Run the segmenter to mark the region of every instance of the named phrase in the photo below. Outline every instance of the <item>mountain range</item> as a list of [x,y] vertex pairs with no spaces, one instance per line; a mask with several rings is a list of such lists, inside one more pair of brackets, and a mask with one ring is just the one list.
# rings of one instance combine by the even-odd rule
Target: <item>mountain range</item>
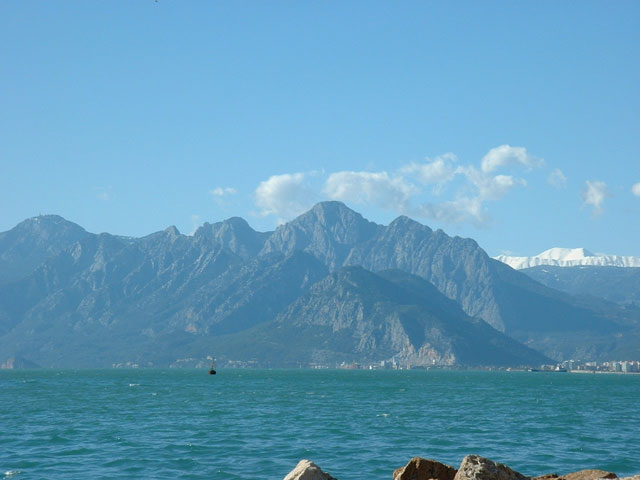
[[323,202],[272,232],[256,232],[240,217],[202,226],[192,235],[181,235],[174,226],[139,239],[92,233],[60,217],[49,215],[28,219],[0,236],[0,344],[0,364],[11,357],[48,367],[107,366],[130,363],[158,366],[181,365],[215,355],[219,362],[256,362],[261,365],[282,366],[391,361],[405,365],[536,365],[556,359],[619,359],[640,356],[640,312],[596,297],[587,300],[548,287],[488,256],[474,240],[450,236],[403,216],[384,226],[369,221],[340,202]]
[[515,269],[522,269],[545,265],[562,267],[585,266],[631,267],[640,267],[640,257],[600,254],[594,254],[584,248],[560,248],[556,247],[545,251],[535,256],[529,257],[500,255],[494,258],[510,266]]

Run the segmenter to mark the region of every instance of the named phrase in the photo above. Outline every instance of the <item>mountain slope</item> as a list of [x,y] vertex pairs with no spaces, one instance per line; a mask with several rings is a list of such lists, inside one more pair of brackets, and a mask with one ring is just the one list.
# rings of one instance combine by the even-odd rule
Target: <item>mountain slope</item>
[[[296,247],[312,253],[332,270],[339,266],[339,259],[344,258],[343,265],[359,265],[374,272],[390,269],[399,269],[419,276],[431,282],[441,292],[458,303],[469,316],[481,318],[498,330],[558,358],[572,357],[587,351],[597,355],[615,354],[610,349],[593,345],[607,336],[625,333],[629,324],[638,324],[638,314],[619,309],[603,314],[602,310],[595,311],[568,295],[546,287],[502,263],[490,258],[472,239],[450,237],[440,230],[435,231],[406,217],[400,217],[387,226],[370,227],[365,235],[357,235],[362,230],[352,223],[341,223],[341,219],[353,217],[346,206],[332,202],[332,209],[325,213],[334,215],[314,225],[314,236],[297,236]],[[351,241],[340,243],[342,255],[327,257],[324,246],[336,244],[331,231],[349,231],[341,236]],[[273,248],[282,248],[283,244],[267,242]],[[289,223],[295,226],[301,217],[309,218],[305,214]],[[289,231],[286,224],[280,231]],[[571,342],[573,332],[576,340]]]
[[226,349],[236,351],[249,343],[247,337],[251,337],[251,353],[257,361],[277,357],[282,364],[294,364],[298,362],[328,364],[357,361],[364,363],[374,363],[393,360],[403,365],[538,365],[550,360],[502,334],[481,321],[469,318],[454,301],[449,300],[423,279],[400,271],[388,271],[377,275],[360,267],[344,267],[316,284],[303,296],[287,308],[273,321],[241,334],[239,338],[225,338]]
[[44,215],[25,220],[9,231],[0,233],[0,286],[27,276],[45,260],[68,248],[75,243],[89,235],[83,228],[56,215]]
[[599,297],[609,301],[624,304],[636,303],[640,305],[640,268],[597,266],[586,266],[564,267],[543,265],[520,270],[525,274],[546,286],[574,295]]

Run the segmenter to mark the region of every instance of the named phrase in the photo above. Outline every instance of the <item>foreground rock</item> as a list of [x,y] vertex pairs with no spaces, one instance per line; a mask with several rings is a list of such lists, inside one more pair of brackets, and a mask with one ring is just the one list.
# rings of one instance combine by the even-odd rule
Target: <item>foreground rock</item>
[[[463,460],[458,470],[450,466],[437,461],[414,456],[404,467],[396,469],[393,473],[393,480],[613,480],[640,480],[640,475],[619,478],[615,473],[603,470],[591,469],[560,475],[556,473],[551,473],[534,477],[528,477],[516,471],[505,465],[477,455],[468,455]],[[283,480],[338,480],[329,474],[323,471],[315,464],[309,460],[301,460],[296,467]]]
[[509,467],[477,455],[469,455],[464,458],[456,475],[454,480],[524,480],[529,478],[513,470]]
[[316,464],[309,460],[301,460],[297,465],[283,480],[338,480],[329,474],[321,470]]
[[396,470],[393,475],[394,480],[427,480],[431,479],[440,480],[454,480],[457,470],[451,466],[432,460],[419,457],[414,457],[407,465]]
[[602,470],[592,469],[588,470],[584,470],[568,474],[563,476],[564,480],[586,480],[609,479],[614,479],[618,476],[614,473]]

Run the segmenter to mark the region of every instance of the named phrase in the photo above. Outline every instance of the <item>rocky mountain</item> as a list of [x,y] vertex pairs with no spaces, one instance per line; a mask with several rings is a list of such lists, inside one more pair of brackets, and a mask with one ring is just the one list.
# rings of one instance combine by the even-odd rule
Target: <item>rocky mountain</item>
[[521,269],[544,265],[563,267],[586,266],[632,267],[640,267],[640,257],[625,256],[602,254],[594,254],[583,248],[551,248],[536,256],[530,257],[522,257],[501,255],[494,258],[516,269]]
[[89,235],[83,228],[56,215],[45,215],[25,220],[9,231],[0,233],[0,286],[25,277],[47,259],[70,247],[78,241]]
[[364,219],[360,214],[350,209],[340,202],[323,202],[316,205],[312,209],[289,222],[278,227],[274,233],[268,238],[262,251],[264,253],[276,252],[289,253],[296,250],[301,250],[310,253],[324,263],[330,270],[335,270],[344,265],[346,260],[354,246],[362,244],[370,240],[386,228]]
[[[503,364],[535,358],[503,334],[555,358],[617,358],[618,352],[639,353],[638,312],[595,300],[585,301],[545,286],[491,258],[473,240],[450,236],[402,216],[387,226],[373,224],[340,202],[324,202],[272,232],[256,232],[240,217],[202,226],[191,236],[182,235],[174,226],[139,239],[102,234],[96,235],[58,217],[35,217],[0,235],[0,351],[4,357],[24,358],[43,366],[106,366],[116,363],[167,365],[186,358],[203,358],[214,352],[224,352],[228,360],[260,359],[273,365],[326,359],[371,360],[395,358],[418,364],[429,363]],[[368,312],[359,321],[357,312]]]
[[[435,231],[407,217],[399,217],[386,227],[372,225],[340,202],[325,202],[315,206],[312,210],[277,229],[274,235],[279,241],[268,241],[265,247],[272,251],[280,249],[285,252],[294,247],[311,253],[333,270],[340,266],[357,265],[374,272],[390,269],[398,269],[421,277],[429,281],[444,295],[457,302],[469,316],[481,318],[495,328],[547,354],[564,358],[584,353],[583,344],[597,342],[616,331],[637,323],[638,315],[621,310],[585,307],[577,300],[568,295],[541,285],[525,275],[489,257],[474,240],[449,236],[440,230]],[[591,352],[609,352],[612,346],[592,346]],[[299,234],[310,230],[313,226],[313,234]],[[333,231],[341,231],[337,239]]]
[[[439,365],[532,365],[550,362],[548,358],[497,331],[484,322],[467,316],[455,302],[445,297],[432,285],[422,278],[397,270],[374,273],[358,266],[344,267],[312,286],[310,290],[279,314],[276,319],[255,329],[250,333],[262,341],[251,342],[254,355],[259,359],[270,358],[277,354],[289,363],[299,362],[325,364],[358,361],[369,363],[391,360],[401,365],[426,366]],[[242,338],[234,340],[231,348],[236,349],[250,343]]]

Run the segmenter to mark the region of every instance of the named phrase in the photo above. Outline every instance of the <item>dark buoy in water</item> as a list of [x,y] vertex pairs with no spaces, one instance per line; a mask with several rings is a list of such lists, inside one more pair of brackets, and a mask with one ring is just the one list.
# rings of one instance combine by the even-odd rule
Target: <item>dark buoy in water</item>
[[213,360],[211,364],[211,366],[208,373],[210,374],[208,375],[214,375],[216,374],[215,365],[215,360]]

